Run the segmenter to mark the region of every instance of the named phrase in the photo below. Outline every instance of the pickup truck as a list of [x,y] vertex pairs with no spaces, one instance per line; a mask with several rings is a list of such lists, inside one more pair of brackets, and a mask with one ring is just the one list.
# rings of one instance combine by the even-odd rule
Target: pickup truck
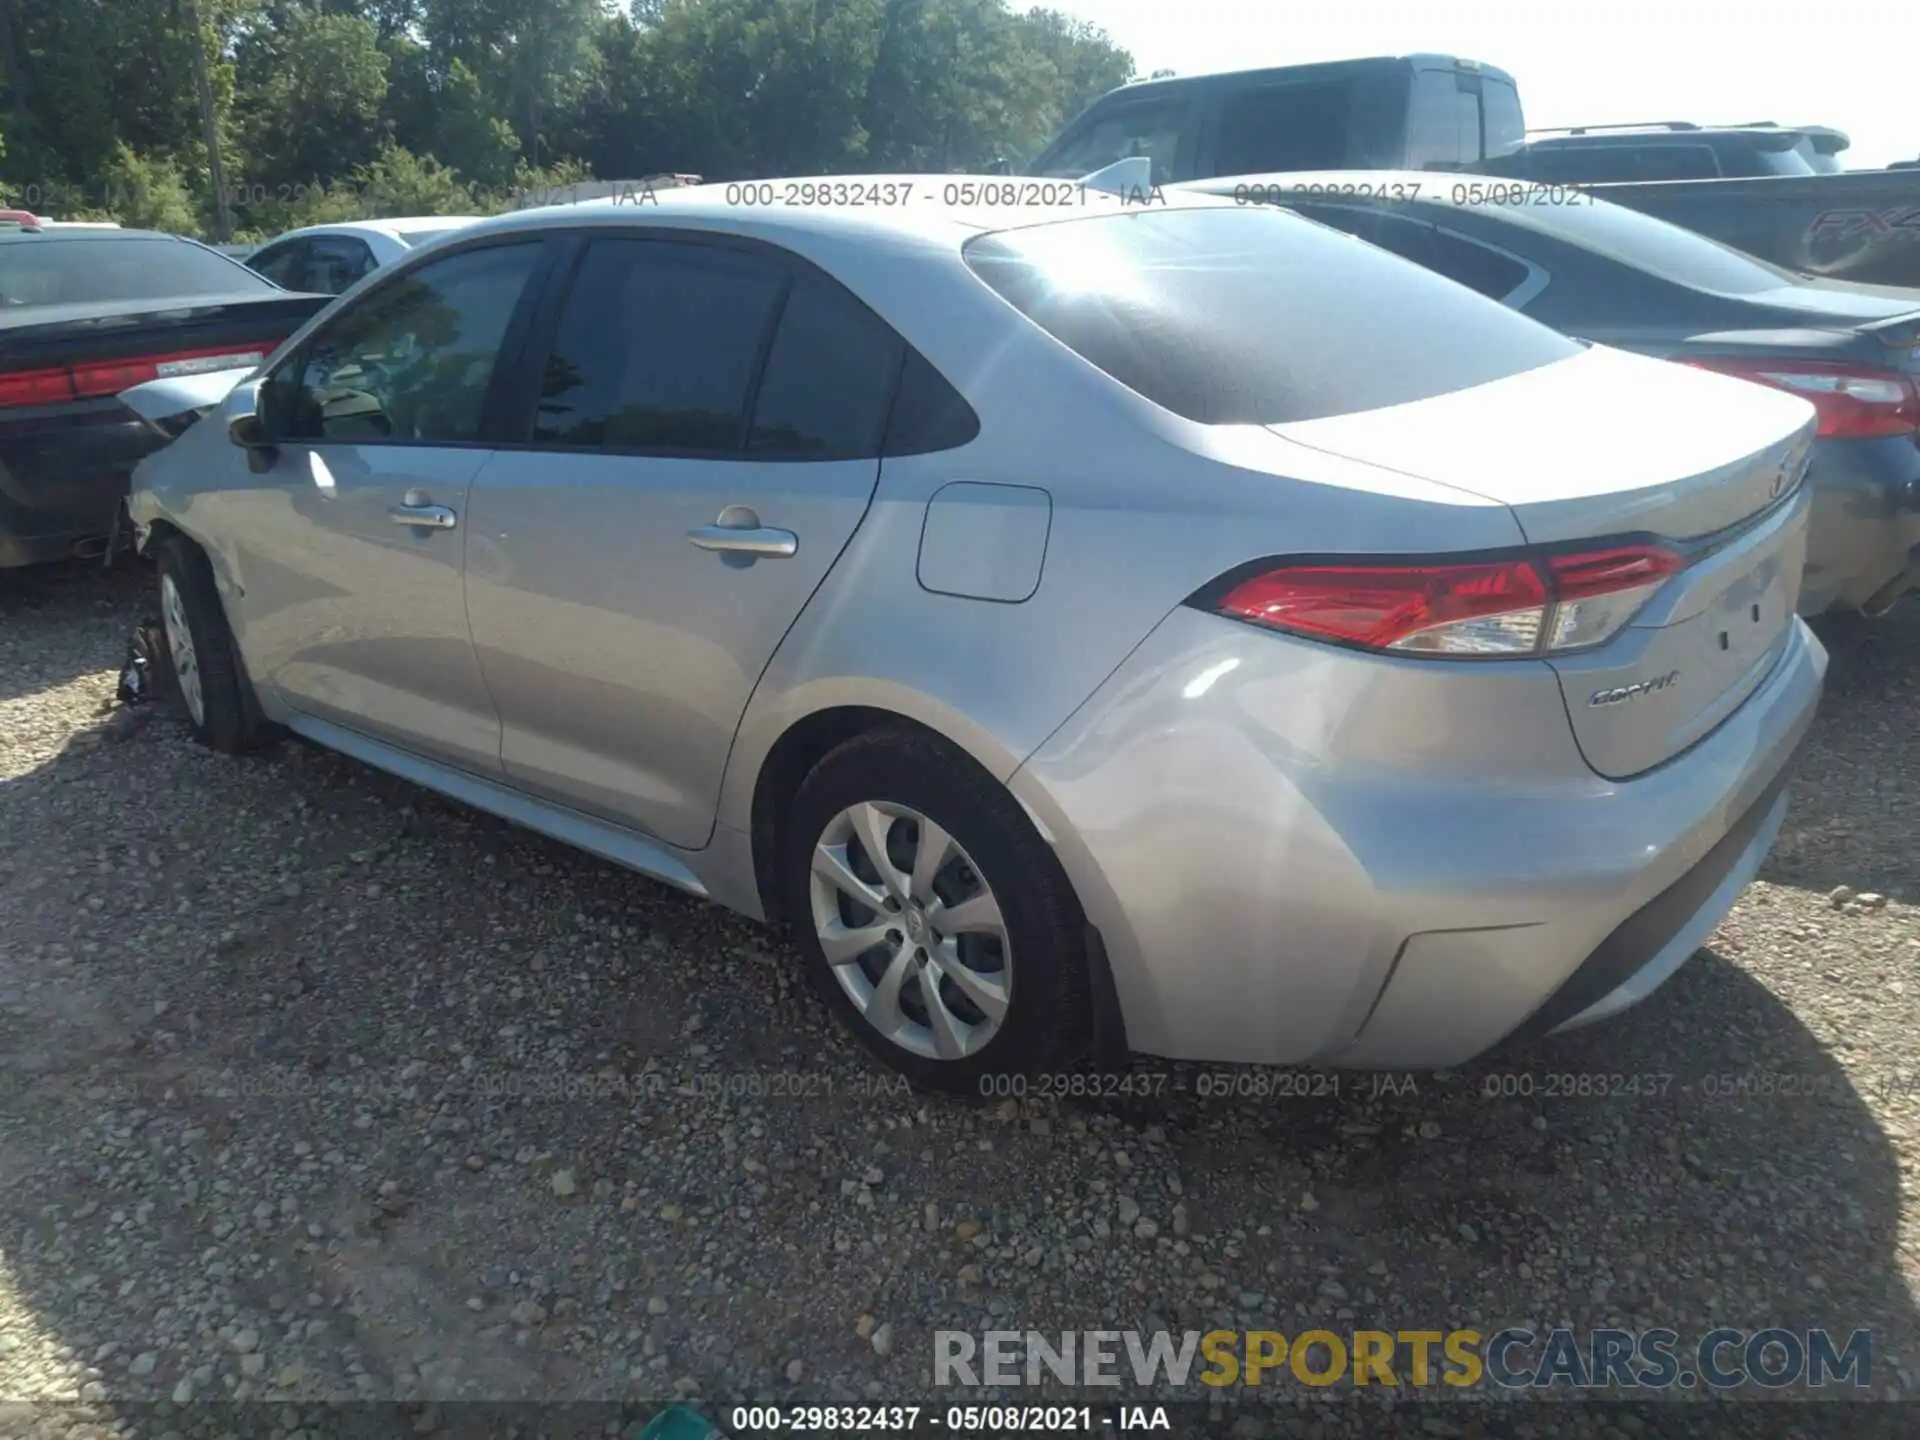
[[[1472,172],[1547,186],[1576,185],[1598,196],[1678,224],[1796,272],[1852,282],[1920,288],[1920,173],[1906,168],[1821,174],[1813,163],[1798,174],[1602,183],[1589,167],[1575,178],[1573,155],[1614,141],[1595,135],[1593,147],[1528,139],[1518,87],[1507,72],[1461,57],[1420,54],[1165,79],[1126,85],[1097,99],[1025,168],[1025,174],[1076,178],[1135,155],[1149,158],[1154,185],[1243,174],[1385,169]],[[1774,144],[1822,152],[1838,133],[1826,127],[1747,126],[1722,128],[1772,132]]]

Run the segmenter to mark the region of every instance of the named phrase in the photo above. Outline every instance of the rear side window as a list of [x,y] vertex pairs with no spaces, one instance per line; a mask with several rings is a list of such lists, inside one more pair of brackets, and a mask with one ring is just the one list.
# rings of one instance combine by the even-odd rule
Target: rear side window
[[1510,154],[1521,148],[1525,141],[1525,126],[1522,109],[1516,88],[1511,81],[1486,75],[1482,81],[1482,105],[1486,155],[1496,157]]
[[796,279],[783,308],[758,392],[748,439],[748,453],[753,458],[843,459],[878,456],[905,344],[882,322],[844,290],[816,276],[804,274]]
[[1159,210],[1054,223],[976,237],[966,245],[966,259],[977,275],[1034,323],[1110,377],[1173,413],[1208,424],[1294,422],[1406,403],[1490,382],[1583,353],[1574,341],[1399,258],[1274,207]]
[[1332,206],[1294,206],[1300,213],[1355,235],[1490,298],[1503,301],[1526,281],[1530,272],[1525,264],[1500,252],[1418,220],[1371,210]]
[[66,239],[57,232],[51,236],[23,236],[0,247],[0,306],[103,303],[222,294],[273,294],[275,287],[245,266],[191,242],[165,238]]
[[1241,89],[1222,100],[1212,168],[1219,175],[1240,175],[1270,172],[1343,169],[1349,162],[1349,138],[1352,133],[1354,80],[1272,85]]
[[1553,147],[1532,152],[1526,174],[1535,179],[1571,184],[1703,179],[1720,177],[1722,171],[1711,148],[1705,145],[1639,145],[1607,144]]
[[635,239],[604,239],[591,244],[574,278],[544,373],[532,439],[543,446],[737,453],[743,443],[749,390],[786,282],[786,268],[766,257],[721,247]]
[[1410,98],[1406,145],[1406,167],[1412,169],[1469,164],[1482,158],[1481,105],[1478,80],[1449,71],[1427,70],[1415,72]]

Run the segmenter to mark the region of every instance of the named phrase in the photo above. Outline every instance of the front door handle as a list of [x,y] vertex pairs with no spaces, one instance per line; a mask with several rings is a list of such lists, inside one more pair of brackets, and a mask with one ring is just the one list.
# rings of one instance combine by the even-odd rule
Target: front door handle
[[798,537],[792,532],[777,528],[757,526],[733,526],[716,523],[689,530],[687,537],[696,547],[709,551],[744,555],[759,558],[784,558],[796,555],[798,547]]
[[413,527],[449,530],[457,526],[457,517],[455,511],[444,505],[424,504],[395,504],[388,507],[387,513],[390,519],[396,523]]

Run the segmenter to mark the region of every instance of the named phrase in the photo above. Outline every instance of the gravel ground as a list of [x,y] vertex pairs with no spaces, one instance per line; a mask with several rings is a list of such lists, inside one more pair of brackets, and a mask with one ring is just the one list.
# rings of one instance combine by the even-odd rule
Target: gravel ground
[[[84,1433],[199,1433],[213,1401],[281,1400],[273,1424],[326,1433],[300,1406],[353,1397],[408,1401],[405,1430],[455,1422],[454,1399],[623,1400],[637,1416],[668,1399],[929,1403],[935,1329],[1592,1327],[1872,1327],[1877,1397],[1915,1393],[1916,1210],[1902,1201],[1920,1163],[1920,733],[1920,614],[1836,632],[1830,692],[1776,857],[1701,957],[1632,1017],[1502,1064],[1376,1086],[1348,1076],[1338,1096],[1202,1098],[1199,1071],[1162,1067],[1153,1097],[963,1105],[914,1095],[873,1069],[796,984],[793,959],[753,925],[339,758],[292,743],[250,762],[203,753],[170,716],[111,709],[114,678],[148,578],[73,567],[0,578],[0,1400],[42,1402],[14,1419]],[[1309,1403],[1298,1388],[1217,1418],[1238,1433],[1383,1434],[1380,1412]],[[1539,1433],[1645,1433],[1647,1420],[1543,1405],[1526,1407]],[[1545,1095],[1555,1075],[1649,1076],[1638,1096]],[[1488,1406],[1419,1414],[1424,1434],[1491,1434]]]

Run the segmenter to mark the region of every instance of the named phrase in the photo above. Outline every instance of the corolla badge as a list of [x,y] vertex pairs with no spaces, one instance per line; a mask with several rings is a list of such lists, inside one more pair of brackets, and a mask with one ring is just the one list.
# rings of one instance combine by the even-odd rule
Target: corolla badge
[[1589,707],[1601,707],[1615,705],[1639,699],[1646,695],[1669,688],[1676,683],[1680,671],[1674,670],[1664,675],[1629,685],[1598,690],[1591,695],[1588,702]]

